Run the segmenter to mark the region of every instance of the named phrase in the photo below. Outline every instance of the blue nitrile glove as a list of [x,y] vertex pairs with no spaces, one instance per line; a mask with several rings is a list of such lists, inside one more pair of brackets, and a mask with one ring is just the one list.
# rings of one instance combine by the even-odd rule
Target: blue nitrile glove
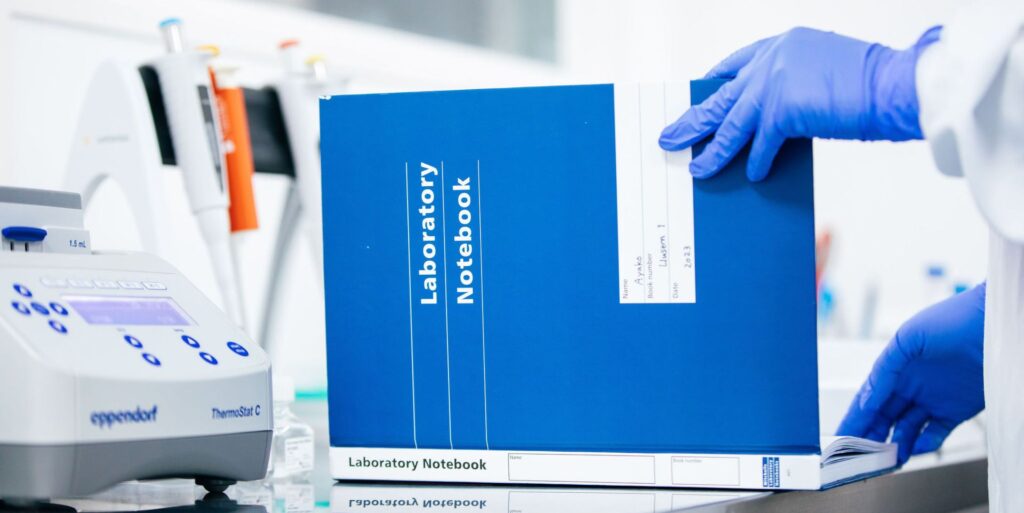
[[710,71],[705,78],[733,78],[708,99],[684,113],[678,120],[664,129],[659,141],[663,149],[672,151],[687,148],[717,130],[715,138],[690,165],[692,176],[699,178],[711,177],[721,169],[754,137],[747,168],[747,177],[754,182],[764,179],[779,148],[786,138],[801,137],[899,141],[923,138],[918,117],[919,108],[915,82],[916,62],[921,51],[939,38],[941,27],[934,27],[926,32],[912,48],[899,51],[832,33],[805,28],[795,28],[781,35],[759,41],[732,54]]
[[983,382],[983,330],[986,286],[984,283],[923,310],[905,323],[877,360],[868,378],[854,399],[836,434],[862,437],[885,442],[892,427],[892,441],[899,444],[898,463],[903,464],[911,455],[937,450],[954,427],[979,413],[984,407]]

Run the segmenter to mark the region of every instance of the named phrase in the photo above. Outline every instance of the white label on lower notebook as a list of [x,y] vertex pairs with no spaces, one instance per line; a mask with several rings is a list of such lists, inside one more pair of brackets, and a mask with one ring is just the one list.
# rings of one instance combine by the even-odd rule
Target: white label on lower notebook
[[676,152],[665,152],[657,143],[663,128],[683,113],[689,106],[689,85],[685,83],[614,85],[619,277],[619,303],[696,303],[694,236],[693,182],[688,167],[691,158],[689,149]]
[[508,453],[508,481],[543,482],[565,482],[607,484],[655,484],[655,458],[651,455],[579,454],[565,454]]
[[709,457],[673,456],[672,461],[672,483],[676,485],[695,486],[740,486],[740,459],[736,457]]

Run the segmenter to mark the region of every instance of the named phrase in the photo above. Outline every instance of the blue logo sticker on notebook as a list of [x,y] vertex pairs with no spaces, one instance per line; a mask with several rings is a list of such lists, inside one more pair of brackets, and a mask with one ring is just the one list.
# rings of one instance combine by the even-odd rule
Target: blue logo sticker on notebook
[[764,457],[762,460],[762,476],[763,486],[766,488],[776,488],[780,487],[780,457]]

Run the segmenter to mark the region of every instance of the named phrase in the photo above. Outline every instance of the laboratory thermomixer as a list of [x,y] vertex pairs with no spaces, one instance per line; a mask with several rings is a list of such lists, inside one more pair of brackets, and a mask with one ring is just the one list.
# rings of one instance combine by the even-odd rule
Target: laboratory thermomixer
[[84,226],[79,194],[0,186],[0,224],[3,248],[0,252],[0,393],[0,497],[34,499],[93,493],[124,480],[166,477],[188,477],[214,490],[238,481],[265,477],[272,435],[271,365],[265,353],[215,305],[173,267],[152,255],[134,252],[93,252]]

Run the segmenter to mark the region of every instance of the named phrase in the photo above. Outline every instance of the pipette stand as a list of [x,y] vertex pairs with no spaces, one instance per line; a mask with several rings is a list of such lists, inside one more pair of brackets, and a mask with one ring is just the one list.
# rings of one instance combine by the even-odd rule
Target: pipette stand
[[169,233],[164,216],[164,198],[161,154],[156,134],[153,116],[139,69],[135,66],[109,61],[100,66],[87,90],[74,139],[64,185],[65,190],[81,193],[83,208],[87,208],[100,185],[108,178],[116,183],[123,193],[136,224],[143,251],[166,258],[166,238],[160,235]]

